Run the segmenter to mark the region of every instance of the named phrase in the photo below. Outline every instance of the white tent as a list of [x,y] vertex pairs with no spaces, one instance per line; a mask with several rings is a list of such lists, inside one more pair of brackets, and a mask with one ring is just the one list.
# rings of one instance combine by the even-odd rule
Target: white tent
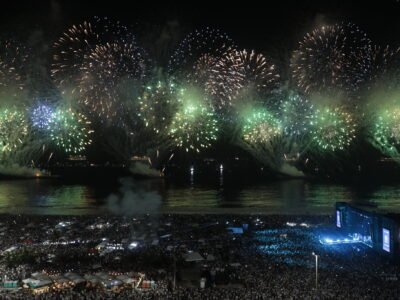
[[41,273],[37,272],[32,274],[32,278],[39,280],[45,281],[46,280],[50,280],[50,279],[49,275],[48,275],[44,273]]
[[185,259],[186,262],[193,262],[202,261],[205,259],[197,252],[188,252],[190,253],[186,254]]
[[116,276],[116,280],[117,279],[127,284],[132,283],[133,281],[133,279],[126,275],[123,274],[121,275]]
[[70,280],[61,275],[54,275],[49,277],[53,280],[53,282],[62,284],[63,283],[67,282]]
[[36,288],[47,286],[52,284],[53,282],[50,280],[33,280],[28,283],[31,287]]
[[212,254],[208,254],[206,260],[209,261],[215,261],[215,256]]
[[74,277],[78,277],[80,276],[76,273],[70,272],[68,272],[64,274],[64,278],[65,277],[69,279],[76,278]]
[[94,284],[96,284],[100,282],[100,279],[96,276],[89,274],[85,274],[84,277],[86,280]]
[[242,265],[239,263],[230,263],[229,265],[233,267],[239,267]]
[[87,281],[81,277],[75,277],[77,278],[73,278],[72,281],[75,283],[73,284],[77,284]]
[[111,279],[111,276],[108,274],[104,272],[99,272],[94,274],[99,278],[103,280],[107,280]]

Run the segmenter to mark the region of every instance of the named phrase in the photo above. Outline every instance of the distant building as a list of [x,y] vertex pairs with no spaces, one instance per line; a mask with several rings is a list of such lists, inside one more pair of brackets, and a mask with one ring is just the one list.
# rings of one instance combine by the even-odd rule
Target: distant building
[[133,156],[129,159],[132,161],[141,161],[148,162],[151,166],[151,161],[150,157],[146,156],[140,156],[136,155],[134,156]]
[[80,162],[88,160],[86,158],[86,156],[78,155],[71,155],[69,156],[68,156],[67,160],[70,161],[80,161]]
[[373,209],[357,207],[343,202],[336,202],[336,227],[344,233],[378,251],[378,252],[396,257],[400,257],[400,242],[399,229],[400,219],[398,215],[384,213]]

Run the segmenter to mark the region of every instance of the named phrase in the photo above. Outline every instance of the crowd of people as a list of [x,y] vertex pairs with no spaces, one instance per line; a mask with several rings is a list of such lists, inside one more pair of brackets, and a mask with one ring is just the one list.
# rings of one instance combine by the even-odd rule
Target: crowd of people
[[[333,245],[322,245],[319,241],[320,230],[333,224],[331,217],[317,216],[298,217],[290,216],[166,215],[151,216],[147,215],[125,218],[107,216],[63,217],[7,216],[0,216],[0,234],[4,232],[0,241],[2,253],[0,263],[0,279],[21,281],[35,272],[44,272],[52,274],[96,272],[92,268],[108,273],[141,272],[148,279],[154,281],[155,285],[149,288],[126,286],[117,290],[91,285],[76,286],[63,289],[53,289],[35,296],[30,288],[2,289],[0,299],[189,299],[379,299],[396,299],[400,293],[398,265],[387,257],[382,256],[363,244]],[[106,252],[99,251],[97,245],[102,244],[121,245],[123,247]],[[316,282],[315,257],[313,252],[319,256],[318,278]],[[200,258],[195,261],[188,260],[189,253],[198,253]],[[232,228],[242,228],[243,232],[236,233]]]

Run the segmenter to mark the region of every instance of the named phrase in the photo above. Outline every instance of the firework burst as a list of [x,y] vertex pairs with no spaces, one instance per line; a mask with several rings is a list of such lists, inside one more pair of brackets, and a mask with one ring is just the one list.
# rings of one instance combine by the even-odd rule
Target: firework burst
[[22,70],[28,59],[27,51],[21,46],[14,42],[10,40],[0,41],[1,48],[0,55],[0,87],[1,91],[8,90],[16,90],[16,91],[24,89],[24,82],[22,76]]
[[356,126],[352,115],[344,111],[338,107],[334,108],[316,109],[310,120],[310,133],[313,141],[318,148],[324,150],[333,152],[338,150],[342,150],[349,146],[355,138]]
[[90,123],[85,116],[70,109],[57,109],[52,115],[48,125],[48,130],[50,134],[50,137],[57,147],[61,148],[66,154],[78,154],[84,151],[91,142],[90,136],[93,131],[89,129]]
[[230,49],[234,48],[234,42],[227,34],[217,29],[207,27],[203,29],[195,31],[186,36],[174,52],[169,62],[168,69],[170,74],[173,74],[181,79],[190,79],[190,81],[197,81],[201,79],[196,78],[196,74],[202,77],[204,73],[208,73],[212,66]]
[[82,73],[78,83],[80,93],[82,96],[81,103],[88,108],[90,112],[94,113],[100,116],[104,116],[108,118],[113,117],[124,107],[124,101],[120,95],[125,93],[126,84],[130,82],[144,80],[147,66],[145,62],[145,56],[141,49],[131,44],[125,43],[108,43],[105,45],[97,45],[86,57],[81,67]]
[[207,83],[212,75],[213,69],[216,64],[217,64],[218,60],[217,58],[207,53],[201,55],[194,63],[192,72],[191,72],[187,74],[187,79],[189,83],[203,87],[206,87]]
[[254,92],[260,96],[264,96],[277,87],[280,77],[276,70],[276,66],[268,59],[263,55],[254,51],[241,50],[243,51],[232,50],[228,53],[214,65],[210,76],[206,84],[206,92],[212,95],[215,102],[216,107],[220,109],[227,105],[234,106],[240,92],[247,90]]
[[379,145],[386,151],[390,152],[395,151],[400,144],[400,108],[395,108],[390,110],[385,110],[381,112],[376,116],[376,120],[373,125],[372,132],[372,136],[375,142]]
[[399,72],[398,72],[400,64],[400,48],[392,48],[388,46],[385,47],[375,46],[373,53],[373,70],[370,77],[368,87],[370,91],[371,88],[375,88],[389,90],[394,88],[398,88],[400,83],[399,80]]
[[294,92],[290,92],[283,100],[280,104],[279,111],[280,111],[282,124],[285,135],[292,137],[300,137],[305,135],[309,133],[310,127],[310,121],[313,111],[313,106],[308,99],[304,96],[300,94]]
[[339,24],[341,25],[323,26],[307,34],[299,44],[299,48],[294,52],[291,63],[292,75],[296,85],[306,93],[341,91],[352,93],[358,90],[361,84],[370,77],[373,57],[373,49],[371,40],[356,26],[352,24]]
[[153,85],[150,84],[146,86],[142,95],[138,99],[139,109],[138,115],[143,121],[145,126],[149,128],[157,134],[165,133],[171,123],[173,117],[182,101],[182,97],[186,91],[182,88],[179,88],[174,82],[164,82],[160,81]]
[[[92,52],[92,51],[100,41],[99,33],[98,35],[90,22],[85,21],[84,23],[78,25],[74,25],[70,28],[55,42],[53,46],[55,53],[53,56],[52,75],[59,87],[65,91],[66,88],[70,88],[71,82],[75,82],[77,77],[79,79],[81,66],[87,54]],[[76,92],[74,86],[72,88],[72,92]]]
[[53,108],[48,105],[42,104],[37,104],[32,110],[30,115],[31,119],[32,126],[40,130],[43,130],[48,128],[53,112]]
[[192,151],[199,152],[203,149],[209,148],[217,139],[218,131],[218,121],[213,111],[207,106],[199,102],[191,100],[184,101],[179,109],[175,114],[172,120],[168,133],[170,137],[175,143],[176,147],[185,149],[187,152]]
[[4,109],[0,111],[0,152],[8,152],[16,150],[23,142],[24,137],[26,137],[28,133],[28,127],[26,119],[24,113],[14,109]]
[[77,97],[77,101],[91,113],[108,118],[114,117],[123,110],[126,99],[126,88],[134,81],[140,81],[144,78],[147,71],[147,59],[143,50],[137,46],[135,37],[127,28],[118,23],[113,23],[106,19],[95,18],[93,22],[86,22],[68,29],[54,45],[55,56],[53,56],[52,75],[58,85],[64,93],[69,91]]
[[273,139],[282,134],[282,128],[280,122],[268,111],[264,109],[253,111],[248,117],[245,118],[243,128],[242,135],[244,140],[249,143],[254,144],[266,144],[270,143]]

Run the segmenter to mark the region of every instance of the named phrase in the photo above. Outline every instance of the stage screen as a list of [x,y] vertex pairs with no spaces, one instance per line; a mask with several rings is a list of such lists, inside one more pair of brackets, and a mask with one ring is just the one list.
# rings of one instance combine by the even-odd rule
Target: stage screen
[[[372,234],[373,220],[371,216],[355,210],[349,210],[346,217],[346,230],[350,233],[352,237],[359,240],[363,243],[371,247],[373,246],[372,241]],[[341,223],[342,228],[343,227],[344,223]],[[343,219],[340,220],[343,221]]]
[[341,212],[338,210],[336,210],[336,226],[339,228],[341,228]]
[[383,250],[388,252],[392,251],[390,249],[390,231],[388,229],[384,228],[382,230],[382,246]]
[[243,232],[244,232],[242,227],[229,227],[227,228],[230,232],[231,230],[231,233],[236,234],[243,234]]

